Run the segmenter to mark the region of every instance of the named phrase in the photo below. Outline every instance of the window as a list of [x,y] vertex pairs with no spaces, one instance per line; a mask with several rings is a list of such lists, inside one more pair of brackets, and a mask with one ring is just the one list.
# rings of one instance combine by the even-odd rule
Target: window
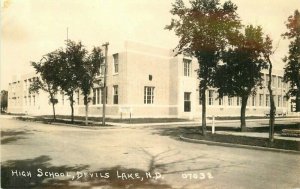
[[148,86],[144,87],[144,104],[153,104],[154,102],[154,87],[146,87]]
[[79,104],[79,90],[77,90],[76,93],[76,100],[78,106]]
[[240,106],[241,102],[241,98],[239,97],[237,97],[237,106]]
[[256,95],[252,95],[252,106],[256,106]]
[[282,105],[282,96],[278,95],[278,107],[281,107]]
[[282,77],[278,77],[278,88],[282,88]]
[[188,92],[184,92],[184,112],[190,112],[191,111],[191,107],[190,94],[192,93]]
[[31,95],[29,95],[29,106],[31,106]]
[[264,87],[265,83],[265,78],[263,73],[260,73],[260,77],[262,78],[262,84]]
[[187,77],[191,76],[191,60],[187,59],[183,59],[184,69],[184,76],[188,76]]
[[96,88],[96,104],[100,104],[101,100],[100,99],[100,91],[102,91],[102,89],[98,88]]
[[285,95],[283,98],[283,107],[286,107],[287,103],[287,97]]
[[92,104],[95,105],[96,103],[96,89],[93,89],[93,93]]
[[118,85],[114,85],[116,86],[113,86],[113,104],[118,104]]
[[105,65],[103,62],[100,66],[100,72],[99,70],[100,76],[103,76],[104,75]]
[[222,106],[223,104],[223,97],[221,98],[219,98],[219,105]]
[[28,97],[24,96],[24,104],[27,105],[27,98]]
[[269,79],[269,74],[266,74],[266,87],[268,85],[269,81],[270,77]]
[[270,96],[269,94],[266,94],[266,106],[269,106],[269,102],[270,98],[269,100]]
[[202,94],[199,89],[199,105],[202,105]]
[[33,106],[35,106],[35,101],[36,103],[35,99],[36,101],[35,96],[34,94],[33,97]]
[[119,66],[119,54],[115,54],[113,55],[114,65],[114,73],[118,73],[118,72],[119,68],[118,70]]
[[272,85],[270,86],[275,87],[276,85],[276,76],[274,75],[272,75]]
[[93,100],[93,105],[98,104],[100,104],[100,98],[102,98],[100,95],[100,90],[103,91],[99,88],[95,88],[94,90],[93,88],[93,98],[92,102]]
[[232,97],[228,97],[228,106],[232,106],[233,104],[233,98]]
[[275,107],[276,105],[277,107],[277,100],[276,95],[272,95]]
[[214,101],[213,97],[214,91],[213,90],[209,90],[209,100],[208,98],[209,102],[208,100],[208,105],[213,105],[213,99]]
[[25,86],[24,92],[26,95],[28,88],[27,80],[24,80]]
[[263,106],[263,94],[259,94],[259,106]]

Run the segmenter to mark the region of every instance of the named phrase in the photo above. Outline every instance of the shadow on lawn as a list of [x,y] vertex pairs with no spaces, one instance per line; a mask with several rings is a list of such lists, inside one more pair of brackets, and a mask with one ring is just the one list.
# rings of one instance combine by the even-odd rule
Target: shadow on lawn
[[[201,128],[201,126],[193,126],[187,127],[182,126],[184,127],[173,127],[153,128],[154,131],[153,134],[158,134],[164,136],[170,136],[170,137],[175,139],[179,139],[179,135],[184,134],[195,134],[199,133],[200,134],[202,133]],[[294,123],[290,124],[275,124],[274,128],[275,132],[276,133],[280,134],[283,129],[300,129],[300,124],[298,123]],[[260,127],[247,127],[247,132],[257,132],[261,133],[265,132],[268,133],[269,131],[269,125],[265,124]],[[224,131],[237,132],[241,132],[240,127],[236,127],[220,126],[219,125],[215,127],[215,131]],[[211,130],[211,126],[207,126],[207,131],[210,132]]]
[[[182,127],[171,127],[157,128],[153,128],[153,134],[157,134],[163,136],[168,136],[174,139],[179,139],[179,135],[186,134],[192,134],[190,133],[197,134],[197,133],[201,135],[202,131],[200,126],[192,126],[188,127],[184,126]],[[228,131],[239,132],[240,130],[240,128],[234,127],[223,126],[219,126],[214,129],[217,131]],[[211,130],[211,126],[207,126],[207,131],[210,132]]]
[[[274,129],[275,133],[282,133],[280,132],[284,129],[300,129],[300,124],[298,123],[294,123],[290,124],[275,124]],[[264,123],[262,127],[253,128],[249,128],[251,133],[252,129],[253,131],[254,132],[268,132],[269,130],[269,125]]]
[[[241,136],[232,135],[224,134],[218,133],[220,134],[211,134],[209,131],[205,137],[201,135],[201,127],[180,127],[172,128],[153,128],[153,134],[156,134],[164,136],[168,136],[176,140],[180,140],[179,135],[183,136],[187,138],[199,140],[204,140],[216,142],[236,144],[265,147],[281,149],[289,150],[300,151],[300,141],[280,139],[275,137],[274,143],[270,143],[268,138],[261,137]],[[283,129],[300,129],[299,124],[276,124],[274,129],[276,134],[280,134]],[[253,132],[264,133],[268,134],[269,130],[269,125],[264,125],[260,127],[251,127],[247,128],[247,132]],[[240,129],[235,127],[224,127],[218,126],[215,131],[221,131],[240,132]],[[210,129],[210,127],[207,127],[208,132]],[[285,137],[288,138],[290,137]]]
[[25,139],[27,138],[23,136],[31,133],[28,131],[16,131],[8,130],[6,131],[1,131],[1,144],[8,144],[16,141],[20,139]]

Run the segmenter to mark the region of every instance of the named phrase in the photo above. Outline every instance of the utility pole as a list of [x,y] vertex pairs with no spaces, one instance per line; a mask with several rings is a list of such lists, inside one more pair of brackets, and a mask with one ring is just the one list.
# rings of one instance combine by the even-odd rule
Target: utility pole
[[102,125],[105,126],[105,118],[106,102],[107,97],[106,95],[107,87],[106,87],[107,71],[108,62],[107,61],[107,57],[108,47],[109,43],[107,42],[102,45],[103,46],[105,47],[105,58],[104,73],[103,89],[103,97],[102,102],[103,106],[102,119]]

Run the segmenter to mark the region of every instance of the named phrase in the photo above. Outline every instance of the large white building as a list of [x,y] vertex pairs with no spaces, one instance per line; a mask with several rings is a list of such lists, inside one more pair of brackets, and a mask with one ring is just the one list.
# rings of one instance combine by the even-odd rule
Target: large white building
[[[196,71],[199,67],[196,59],[182,55],[174,56],[172,50],[161,48],[133,42],[125,42],[123,50],[108,57],[107,90],[107,99],[106,112],[108,117],[125,117],[131,113],[132,118],[139,117],[171,117],[195,119],[201,117],[201,107],[199,95],[197,74]],[[38,76],[34,74],[27,74],[14,79],[9,85],[8,96],[8,112],[14,113],[37,114],[41,115],[52,114],[52,108],[49,102],[48,94],[42,91],[38,94],[30,94],[28,89],[33,79]],[[241,103],[237,97],[219,99],[215,89],[207,90],[207,115],[224,116],[239,116]],[[290,106],[290,102],[284,97],[287,91],[287,84],[282,81],[283,71],[274,70],[272,77],[272,86],[278,114],[283,114],[291,115]],[[246,112],[246,116],[264,116],[269,109],[269,96],[267,88],[257,89],[257,95],[249,97]],[[91,94],[92,100],[89,107],[89,114],[92,116],[102,116],[102,87],[96,86]],[[57,114],[70,114],[70,109],[68,97],[61,93],[56,96],[58,100],[56,107]],[[85,111],[83,103],[83,98],[79,91],[77,91],[75,101],[75,115],[84,115]],[[262,73],[264,78],[264,87],[268,78],[268,74]],[[104,76],[100,74],[97,79],[101,79]]]

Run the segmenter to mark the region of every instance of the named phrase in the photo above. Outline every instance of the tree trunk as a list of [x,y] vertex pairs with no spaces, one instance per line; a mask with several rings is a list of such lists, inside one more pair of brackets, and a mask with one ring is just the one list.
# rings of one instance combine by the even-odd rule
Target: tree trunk
[[88,125],[88,103],[86,103],[85,106],[85,125]]
[[246,125],[245,114],[246,116],[246,108],[247,104],[248,96],[242,96],[242,100],[241,111],[240,122],[241,120],[241,131],[244,132],[247,130]]
[[52,105],[53,113],[53,121],[57,121],[56,120],[55,105],[54,96],[51,92],[50,94],[50,100]]
[[205,136],[206,136],[206,129],[207,131],[206,126],[206,91],[207,90],[203,89],[201,90],[200,90],[202,94],[201,93],[202,97],[201,95],[202,109],[202,135]]
[[53,121],[56,121],[56,117],[55,108],[55,104],[56,103],[52,102],[53,116]]
[[74,106],[73,108],[74,103],[73,98],[73,93],[70,97],[70,101],[71,111],[71,122],[73,125],[74,121]]
[[269,127],[269,142],[272,143],[273,143],[274,139],[274,129],[275,119],[275,115],[276,109],[273,96],[273,92],[271,87],[272,83],[272,64],[270,60],[268,58],[269,66],[269,76],[268,89],[270,97],[270,110]]

